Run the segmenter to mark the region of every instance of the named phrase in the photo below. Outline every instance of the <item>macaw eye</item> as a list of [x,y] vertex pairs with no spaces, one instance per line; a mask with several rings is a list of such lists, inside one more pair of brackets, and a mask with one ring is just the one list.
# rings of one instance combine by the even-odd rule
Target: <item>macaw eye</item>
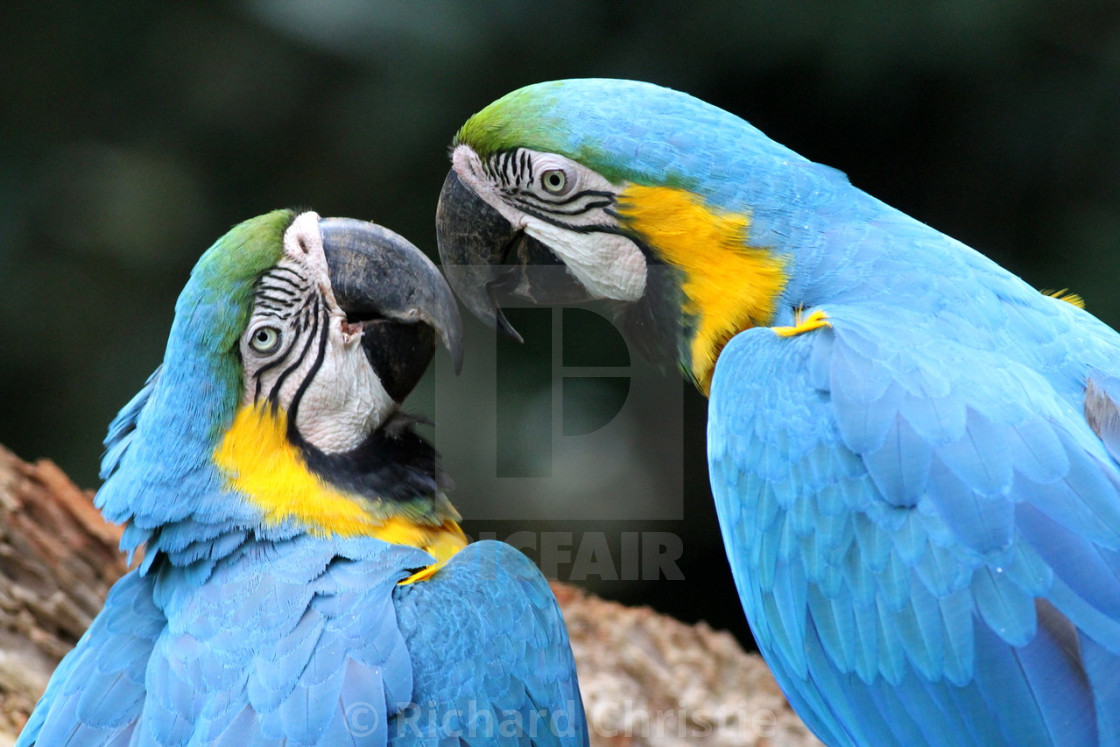
[[550,169],[545,171],[541,175],[541,183],[543,188],[550,193],[556,195],[563,195],[569,190],[568,181],[566,173],[561,169]]
[[252,348],[257,352],[263,354],[269,354],[276,351],[280,344],[281,338],[280,332],[277,328],[269,326],[262,326],[255,331],[250,338],[249,343]]

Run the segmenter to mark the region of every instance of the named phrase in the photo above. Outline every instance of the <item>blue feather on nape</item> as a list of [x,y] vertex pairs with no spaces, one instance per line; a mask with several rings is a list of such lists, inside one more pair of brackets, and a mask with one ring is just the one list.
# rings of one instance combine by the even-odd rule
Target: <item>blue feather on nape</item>
[[157,385],[162,369],[162,364],[150,375],[141,389],[118,413],[111,422],[104,443],[106,450],[103,456],[99,475],[103,480],[107,479],[115,472],[134,437],[139,416],[148,402]]

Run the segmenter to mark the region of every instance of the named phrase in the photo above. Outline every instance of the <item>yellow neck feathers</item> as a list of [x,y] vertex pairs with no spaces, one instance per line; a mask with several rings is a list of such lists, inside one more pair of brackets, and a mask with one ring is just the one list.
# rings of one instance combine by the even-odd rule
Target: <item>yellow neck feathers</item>
[[691,373],[701,391],[708,393],[715,362],[723,347],[734,334],[751,327],[769,323],[775,312],[777,300],[786,282],[784,262],[768,250],[748,246],[749,217],[739,214],[714,212],[694,194],[675,188],[631,185],[621,193],[619,203],[619,213],[664,261],[682,272],[684,300],[682,311],[697,318],[696,331],[691,344]]
[[298,450],[287,438],[287,414],[266,405],[240,407],[231,426],[213,454],[213,462],[227,477],[229,487],[242,493],[250,503],[261,510],[265,525],[276,525],[291,520],[307,527],[310,532],[317,535],[372,536],[391,543],[414,546],[427,551],[442,562],[467,544],[466,538],[455,521],[447,520],[438,525],[426,525],[401,516],[379,517],[377,501],[341,491],[310,472]]

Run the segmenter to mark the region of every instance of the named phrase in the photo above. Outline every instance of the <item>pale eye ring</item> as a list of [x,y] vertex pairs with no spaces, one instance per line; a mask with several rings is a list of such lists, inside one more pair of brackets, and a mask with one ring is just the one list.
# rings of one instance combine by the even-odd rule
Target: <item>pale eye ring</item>
[[252,349],[258,353],[267,355],[273,353],[279,348],[281,341],[281,331],[275,327],[269,326],[261,326],[256,329],[249,338],[249,344]]
[[563,169],[556,168],[543,171],[540,178],[541,185],[544,190],[554,195],[564,195],[570,190],[569,181],[567,175]]

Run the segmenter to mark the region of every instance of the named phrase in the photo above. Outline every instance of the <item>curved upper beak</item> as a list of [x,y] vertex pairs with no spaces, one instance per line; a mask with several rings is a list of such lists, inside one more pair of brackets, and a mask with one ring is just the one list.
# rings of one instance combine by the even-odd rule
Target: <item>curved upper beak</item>
[[502,302],[514,298],[540,304],[563,304],[589,300],[589,294],[548,247],[512,224],[462,181],[453,168],[447,175],[439,198],[436,221],[438,245],[444,272],[456,293],[470,311],[482,321],[521,342],[522,338],[507,320],[501,309]]
[[451,355],[455,372],[459,372],[462,362],[462,323],[453,294],[437,268],[419,249],[399,235],[379,225],[349,218],[321,218],[319,223],[334,296],[350,322],[364,327],[362,345],[388,393],[400,402],[420,379],[434,355],[437,334]]

